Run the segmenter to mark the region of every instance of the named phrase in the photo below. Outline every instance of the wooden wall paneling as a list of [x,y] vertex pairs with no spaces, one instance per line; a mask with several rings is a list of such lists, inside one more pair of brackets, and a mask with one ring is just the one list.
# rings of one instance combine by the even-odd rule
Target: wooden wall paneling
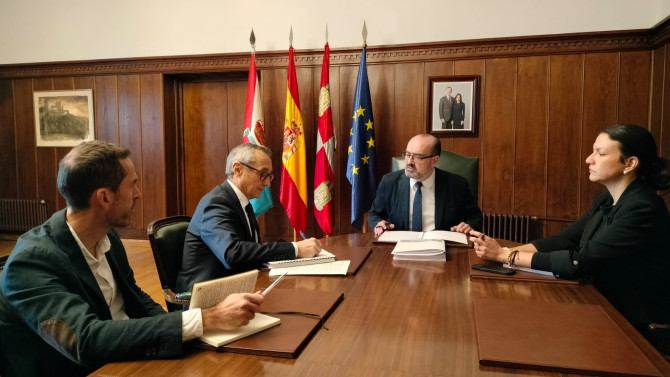
[[183,86],[184,138],[186,209],[187,215],[192,216],[200,199],[216,185],[222,183],[225,178],[225,159],[229,151],[227,146],[228,142],[227,121],[227,86],[225,82],[185,82]]
[[618,114],[617,123],[630,124],[635,124],[649,129],[650,95],[652,69],[651,64],[652,55],[651,51],[635,51],[633,52],[620,52],[619,84],[618,95]]
[[[422,115],[422,124],[426,125],[428,121],[427,116],[428,107],[432,105],[428,96],[430,88],[429,81],[429,77],[435,77],[454,76],[454,61],[434,61],[424,63],[424,75],[422,97],[423,101],[422,104],[422,108],[425,109]],[[442,137],[440,141],[442,149],[452,151],[454,147],[454,138],[448,137]]]
[[138,177],[137,186],[142,193],[141,199],[135,203],[135,211],[129,226],[134,229],[142,229],[144,224],[143,213],[145,206],[145,198],[149,198],[154,194],[145,196],[145,192],[143,183],[144,171],[142,161],[143,157],[142,144],[142,132],[140,118],[140,90],[139,75],[134,74],[130,75],[118,75],[117,79],[118,101],[118,118],[119,144],[127,148],[131,151],[131,157]]
[[651,94],[649,110],[649,129],[657,142],[660,142],[661,138],[661,134],[663,114],[664,77],[666,73],[665,68],[665,53],[666,45],[659,47],[652,52],[651,85],[650,94]]
[[480,123],[480,129],[483,136],[483,149],[482,154],[483,162],[480,166],[483,178],[480,182],[482,202],[482,211],[489,213],[512,213],[513,209],[514,161],[514,144],[516,59],[512,58],[502,58],[486,60],[486,77],[483,83],[484,100],[482,104],[486,111]]
[[34,116],[32,79],[18,79],[14,81],[14,119],[16,142],[16,149],[17,169],[19,173],[17,179],[17,195],[19,198],[36,199],[38,194],[37,189],[37,174],[36,151],[35,129]]
[[[592,146],[599,132],[603,129],[616,123],[618,110],[617,109],[617,85],[619,64],[619,53],[595,53],[585,55],[584,82],[584,107],[582,137],[582,162],[592,153]],[[605,189],[602,185],[590,182],[588,172],[584,173],[581,180],[580,215],[587,211],[596,195]]]
[[[423,84],[420,65],[412,64],[401,67],[394,65],[372,65],[368,64],[367,68],[376,140],[377,178],[377,184],[384,175],[390,171],[392,156],[398,156],[405,149],[408,141],[414,135],[414,131],[421,120],[421,113],[413,113],[414,119],[408,113],[409,109],[420,106],[421,98],[417,96]],[[347,130],[351,129],[351,122],[353,114],[353,98],[355,93],[358,68],[356,66],[353,86],[342,95],[350,97],[352,102],[348,109],[349,122]],[[406,77],[399,78],[403,75],[411,75],[416,82],[409,84],[410,79]],[[397,94],[398,90],[407,90],[417,94],[404,93]],[[407,99],[408,103],[401,105],[399,101]]]
[[119,143],[118,117],[118,105],[117,78],[116,74],[107,76],[95,76],[95,91],[94,95],[96,127],[96,139],[103,140],[115,143]]
[[513,213],[517,214],[545,216],[546,190],[546,142],[548,118],[549,86],[549,57],[523,57],[518,59],[516,118],[515,140],[514,195]]
[[[480,157],[482,154],[482,134],[481,123],[486,110],[482,105],[484,100],[483,86],[485,75],[485,60],[467,60],[454,62],[454,75],[475,75],[480,76],[480,86],[479,91],[480,95],[479,102],[479,122],[480,127],[478,135],[474,137],[450,138],[454,141],[452,151],[470,157]],[[482,162],[480,158],[480,175]]]
[[275,178],[272,183],[273,207],[262,217],[273,221],[265,221],[265,232],[264,239],[271,239],[284,238],[286,229],[290,226],[286,213],[279,200],[282,166],[283,134],[286,102],[287,80],[287,68],[273,69],[263,69],[259,67],[261,71],[261,89],[265,124],[266,142],[272,153],[272,161]]
[[[338,145],[339,153],[336,153],[337,159],[336,165],[340,166],[339,174],[335,175],[336,183],[340,190],[340,201],[338,206],[340,235],[357,231],[351,225],[351,185],[346,177],[348,157],[348,147],[350,144],[351,123],[353,118],[353,103],[359,66],[342,66],[339,70],[338,80],[340,85],[340,92],[332,92],[331,97],[337,96],[339,99],[340,107],[336,110],[339,115],[340,121],[336,129],[338,136]],[[388,114],[381,114],[374,118],[375,128],[375,138],[378,133],[391,132],[387,129],[380,132],[386,127],[392,127],[391,121],[384,123],[388,118]],[[383,163],[376,154],[378,175]],[[375,101],[372,94],[373,90],[371,86],[371,95],[373,102],[373,114],[374,116]],[[375,95],[380,89],[374,89]],[[377,85],[379,80],[374,81]],[[380,126],[380,124],[385,124],[385,126]]]
[[[581,215],[580,204],[580,177],[588,174],[582,156],[582,143],[581,136],[583,105],[584,55],[557,55],[550,58],[549,109],[549,117],[547,139],[547,159],[546,163],[547,181],[546,216],[551,218],[576,219]],[[553,234],[547,228],[547,234]]]
[[408,63],[406,64],[396,64],[393,86],[394,88],[393,106],[395,110],[394,122],[395,126],[394,139],[394,148],[391,155],[382,153],[385,163],[390,166],[390,160],[392,156],[399,156],[401,152],[405,150],[407,144],[412,137],[426,131],[425,117],[427,112],[423,105],[424,103],[424,81],[423,64],[417,63]]
[[[36,199],[42,199],[46,201],[49,209],[52,210],[56,207],[59,194],[56,185],[57,167],[56,150],[60,148],[50,147],[36,147],[35,151],[37,172],[37,194]],[[33,79],[33,91],[48,91],[54,89],[54,84],[52,78]]]
[[13,81],[10,79],[2,79],[0,82],[0,133],[2,141],[2,147],[0,147],[0,165],[3,168],[2,177],[4,184],[0,185],[0,197],[5,198],[14,198],[18,196],[18,187],[17,164],[18,155],[16,153],[16,137],[14,117],[14,100]]
[[165,179],[164,183],[166,199],[165,208],[165,216],[171,216],[185,213],[183,195],[183,175],[181,135],[180,122],[177,121],[178,114],[182,114],[178,109],[178,83],[174,77],[167,75],[163,75],[163,143],[164,169]]
[[140,129],[142,164],[142,187],[143,195],[142,200],[144,204],[142,208],[143,222],[139,224],[142,230],[146,229],[146,225],[150,222],[168,215],[166,207],[166,174],[175,177],[178,173],[174,170],[166,170],[165,159],[164,122],[163,117],[164,112],[163,103],[163,82],[160,74],[141,74],[139,78],[139,94],[140,118],[137,125]]

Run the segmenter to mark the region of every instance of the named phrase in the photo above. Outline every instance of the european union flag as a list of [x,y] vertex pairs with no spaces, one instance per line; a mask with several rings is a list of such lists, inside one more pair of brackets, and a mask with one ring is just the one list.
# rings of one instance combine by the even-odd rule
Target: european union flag
[[376,149],[372,106],[366,64],[366,47],[364,47],[361,58],[353,106],[353,118],[350,133],[350,142],[348,147],[347,178],[352,185],[351,223],[357,230],[362,228],[364,215],[370,208],[375,196],[377,187],[376,176]]

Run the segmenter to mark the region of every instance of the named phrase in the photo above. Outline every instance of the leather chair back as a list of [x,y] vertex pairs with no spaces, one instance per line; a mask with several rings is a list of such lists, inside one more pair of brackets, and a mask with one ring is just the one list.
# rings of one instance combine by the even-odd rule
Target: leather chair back
[[[479,158],[475,157],[467,157],[450,151],[442,150],[436,167],[448,172],[462,176],[468,181],[470,190],[476,202],[478,201],[478,188],[479,166]],[[391,171],[393,171],[405,168],[405,161],[403,157],[392,157]]]
[[181,268],[185,235],[191,218],[188,216],[174,216],[156,220],[150,223],[147,228],[147,232],[157,269],[162,288],[166,296],[167,307],[169,311],[181,309],[181,305],[175,303],[169,298],[174,296],[176,288],[176,282],[177,276]]

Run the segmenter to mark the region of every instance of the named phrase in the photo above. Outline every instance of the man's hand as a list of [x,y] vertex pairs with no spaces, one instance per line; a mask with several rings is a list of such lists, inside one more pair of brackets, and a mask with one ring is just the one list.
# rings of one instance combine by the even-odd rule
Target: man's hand
[[298,258],[308,258],[317,256],[321,251],[321,242],[317,239],[312,237],[312,238],[307,239],[297,242],[298,250]]
[[394,224],[388,223],[387,221],[383,220],[379,222],[378,222],[374,229],[375,235],[375,237],[379,237],[383,232],[387,230],[391,230],[394,228]]
[[260,306],[264,299],[259,290],[257,293],[247,293],[231,294],[224,300],[218,304],[210,308],[202,309],[203,330],[211,328],[226,330],[233,330],[248,324],[250,320],[254,318],[256,313],[260,311]]
[[460,223],[460,224],[451,227],[450,230],[454,232],[466,233],[466,234],[473,230],[467,223],[463,222]]

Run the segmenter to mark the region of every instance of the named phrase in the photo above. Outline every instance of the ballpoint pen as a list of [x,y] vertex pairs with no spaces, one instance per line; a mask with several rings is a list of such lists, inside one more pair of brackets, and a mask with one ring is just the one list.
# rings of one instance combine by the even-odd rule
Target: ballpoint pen
[[285,273],[281,275],[269,286],[261,293],[264,296],[272,290],[274,286],[288,274],[288,272],[285,272]]

